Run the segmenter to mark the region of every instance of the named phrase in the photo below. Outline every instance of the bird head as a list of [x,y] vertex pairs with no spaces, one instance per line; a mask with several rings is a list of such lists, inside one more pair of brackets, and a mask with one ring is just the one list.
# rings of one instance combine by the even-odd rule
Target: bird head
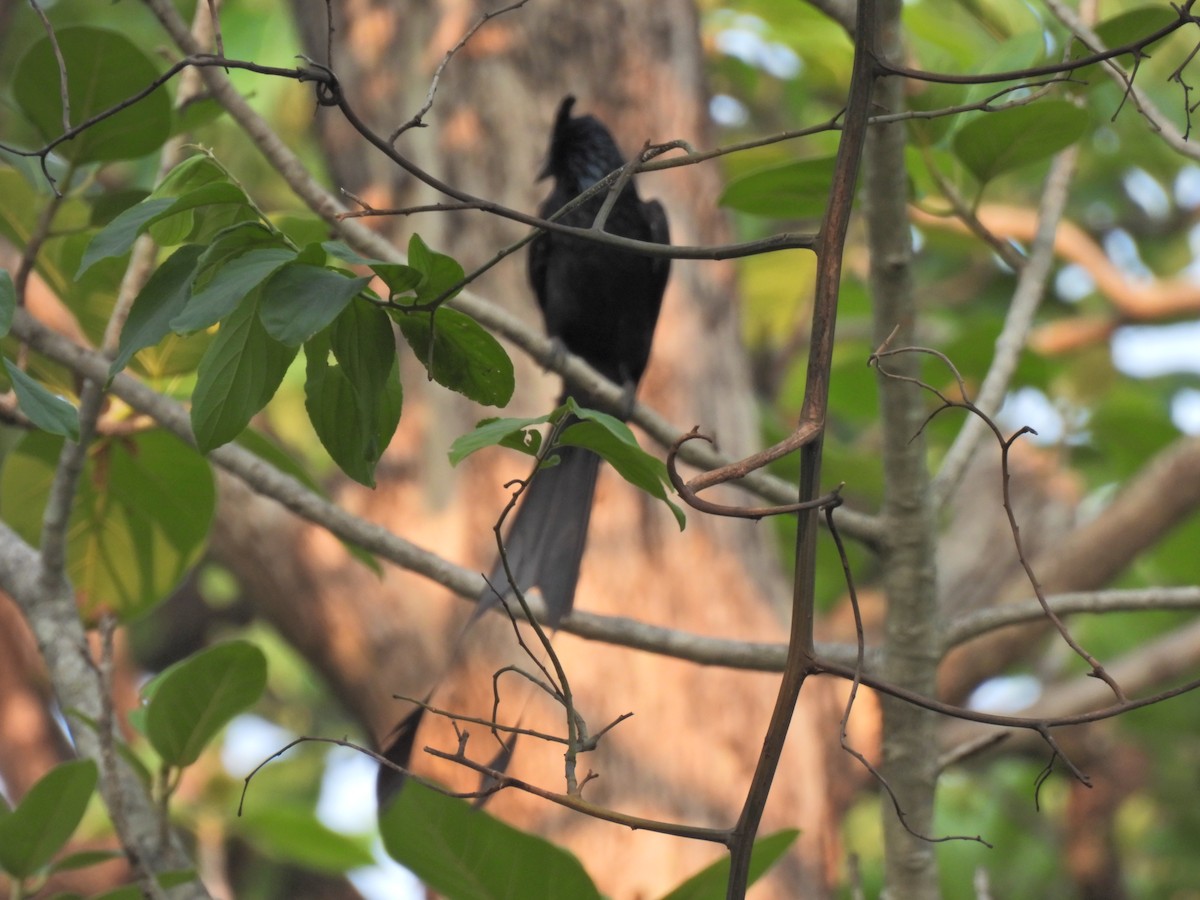
[[589,187],[614,170],[624,165],[625,161],[610,132],[599,120],[590,115],[572,116],[571,111],[577,99],[572,95],[567,95],[561,103],[557,113],[545,164],[538,179],[553,177],[564,186],[577,193]]

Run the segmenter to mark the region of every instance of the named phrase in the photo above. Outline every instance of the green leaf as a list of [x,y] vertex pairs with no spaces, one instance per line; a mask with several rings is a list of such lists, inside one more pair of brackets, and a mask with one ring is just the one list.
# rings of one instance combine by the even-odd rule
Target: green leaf
[[248,424],[250,420],[273,396],[298,349],[281,344],[267,334],[259,318],[255,300],[246,300],[227,318],[200,363],[192,399],[191,420],[198,447],[206,453],[236,437]]
[[124,858],[124,854],[120,851],[114,850],[93,850],[73,853],[56,861],[49,867],[49,871],[53,872],[72,871]]
[[197,262],[205,248],[199,245],[186,245],[178,250],[154,271],[135,299],[120,335],[117,355],[109,369],[110,377],[121,371],[138,351],[156,345],[171,333],[170,322],[183,310],[191,291]]
[[[87,26],[56,29],[57,43],[65,62],[71,125],[77,125],[138,93],[159,76],[158,65],[135,44],[120,32]],[[55,151],[74,163],[135,159],[158,149],[169,136],[171,124],[171,99],[165,88],[160,87],[140,101],[96,123],[71,140],[57,146]],[[15,99],[22,110],[48,140],[63,134],[63,107],[61,97],[61,74],[50,39],[44,38],[36,42],[20,62],[10,84]]]
[[3,362],[12,383],[20,409],[35,426],[51,434],[78,439],[79,435],[78,411],[72,404],[52,392],[27,374],[5,357]]
[[828,157],[793,162],[760,170],[730,181],[720,197],[720,205],[754,215],[776,218],[818,219],[823,215],[832,183],[834,158]]
[[[1094,30],[1102,45],[1108,48],[1120,46],[1139,40],[1177,20],[1179,16],[1170,4],[1157,4],[1124,11],[1096,25]],[[1072,72],[1072,77],[1096,86],[1108,83],[1101,64],[1094,64]],[[1089,55],[1087,48],[1076,46],[1072,55],[1077,58]],[[1129,62],[1130,58],[1126,57],[1118,60],[1123,63]]]
[[397,310],[391,311],[404,337],[433,380],[482,404],[503,407],[510,401],[515,385],[514,373],[511,361],[498,341],[472,318],[464,313],[442,306],[433,311],[407,313]]
[[453,443],[449,452],[449,460],[452,466],[456,466],[465,458],[482,449],[498,445],[512,448],[531,455],[536,455],[541,445],[541,434],[534,429],[550,420],[552,414],[534,418],[491,418],[480,421],[474,430],[457,438]]
[[0,270],[0,337],[6,336],[11,328],[16,306],[15,287],[10,274],[7,270]]
[[1088,113],[1070,102],[1050,100],[978,115],[967,122],[955,133],[953,144],[955,154],[983,185],[1002,174],[1049,157],[1079,140],[1088,128],[1089,120]]
[[[731,860],[726,856],[688,879],[661,900],[723,900],[726,896]],[[752,850],[748,883],[752,884],[790,848],[800,834],[799,830],[788,829],[757,839]]]
[[251,809],[234,823],[237,831],[256,848],[272,858],[310,870],[335,874],[342,874],[354,869],[372,865],[375,861],[365,839],[348,836],[331,830],[319,821],[312,810],[293,806],[272,804],[271,806]]
[[641,448],[631,430],[624,423],[609,415],[591,409],[575,409],[576,413],[583,421],[568,426],[559,437],[558,443],[588,448],[603,457],[626,481],[667,504],[682,530],[686,524],[684,513],[669,497],[666,486],[669,481],[664,463]]
[[18,880],[29,878],[47,865],[64,846],[79,825],[96,785],[98,774],[96,764],[90,760],[79,760],[60,764],[45,774],[29,791],[18,806],[8,815],[0,816],[0,868]]
[[305,405],[315,431],[331,457],[346,474],[363,484],[373,487],[375,466],[390,442],[400,419],[403,397],[390,321],[386,314],[365,302],[356,301],[326,330],[305,344],[306,362]]
[[549,842],[517,830],[460,799],[448,797],[411,779],[391,805],[380,815],[380,829],[385,848],[394,859],[411,870],[434,891],[457,900],[498,900],[502,898],[599,900],[600,893],[578,860],[571,854]]
[[299,345],[333,322],[371,280],[370,276],[349,277],[338,271],[318,266],[294,263],[277,271],[263,287],[259,308],[259,315],[268,334],[286,345]]
[[[409,265],[421,274],[421,279],[415,286],[416,302],[421,303],[430,302],[462,281],[465,274],[461,265],[452,257],[431,250],[418,235],[414,234],[410,239],[408,249]],[[449,299],[458,294],[457,289],[444,299]],[[380,277],[387,281],[387,276],[380,272]]]
[[148,738],[165,763],[172,766],[183,767],[195,762],[204,748],[233,717],[255,703],[266,688],[267,658],[257,646],[245,641],[232,641],[210,647],[172,666],[156,679],[157,685],[147,707],[146,728]]
[[170,321],[170,328],[178,333],[186,333],[210,327],[230,315],[239,303],[275,272],[296,258],[295,251],[282,247],[267,247],[259,249],[251,249],[223,264],[209,282],[189,299],[183,310]]
[[248,198],[239,186],[229,181],[215,181],[180,196],[172,205],[147,225],[147,229],[158,244],[169,247],[190,239],[199,241],[198,230],[218,207],[235,207],[234,218],[256,218],[257,214],[251,206]]
[[401,294],[414,290],[424,277],[422,271],[406,265],[374,262],[369,266],[387,285],[393,295]]
[[175,199],[167,197],[152,197],[120,213],[92,239],[83,256],[75,277],[80,278],[97,262],[104,259],[121,256],[129,251],[135,241],[149,223],[173,205]]
[[[197,561],[204,548],[215,507],[215,489],[209,465],[194,450],[164,431],[147,431],[130,436],[99,439],[88,455],[68,528],[67,569],[84,614],[90,617],[104,610],[115,611],[124,618],[135,616],[164,599]],[[0,509],[6,522],[31,544],[40,541],[41,520],[61,450],[62,439],[36,431],[26,436],[0,469]]]

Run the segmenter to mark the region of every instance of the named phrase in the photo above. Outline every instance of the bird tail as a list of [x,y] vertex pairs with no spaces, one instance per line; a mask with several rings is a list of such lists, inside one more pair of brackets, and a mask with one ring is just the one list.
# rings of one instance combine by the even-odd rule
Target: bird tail
[[[516,586],[523,592],[535,587],[540,590],[546,609],[545,624],[554,627],[570,612],[587,535],[594,491],[600,460],[597,454],[581,447],[565,446],[551,452],[559,458],[558,464],[538,471],[526,489],[504,544],[509,569]],[[511,589],[502,560],[498,560],[489,580],[496,591],[506,595]],[[492,607],[498,599],[491,587],[480,598],[479,611]]]

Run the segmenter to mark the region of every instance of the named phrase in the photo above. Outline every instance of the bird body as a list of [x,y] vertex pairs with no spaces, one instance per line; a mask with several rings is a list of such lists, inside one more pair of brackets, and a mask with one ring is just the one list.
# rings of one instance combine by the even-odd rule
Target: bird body
[[[553,231],[544,231],[529,244],[528,274],[549,335],[609,379],[626,387],[630,401],[645,369],[669,271],[669,260]],[[600,457],[587,449],[566,446],[554,452],[559,464],[541,469],[529,483],[504,545],[513,581],[523,591],[537,586],[545,602],[547,624],[556,625],[571,609],[585,542]],[[626,162],[607,128],[591,115],[571,116],[574,97],[567,96],[558,109],[543,176],[554,178],[553,189],[538,211],[546,219]],[[613,235],[662,244],[670,243],[664,208],[656,201],[641,201],[632,180],[625,183],[609,210],[603,229]],[[590,228],[605,204],[607,192],[603,191],[555,219],[561,224]],[[489,581],[502,592],[509,581],[499,561]],[[595,406],[593,399],[565,389],[561,400],[572,394],[581,406]],[[480,600],[496,599],[490,588]]]

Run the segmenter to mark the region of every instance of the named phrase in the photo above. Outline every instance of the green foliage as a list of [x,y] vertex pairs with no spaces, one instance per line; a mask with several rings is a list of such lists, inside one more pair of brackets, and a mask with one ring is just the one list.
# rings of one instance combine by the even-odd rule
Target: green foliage
[[[730,872],[730,860],[724,857],[684,882],[661,900],[719,900],[727,896],[727,885]],[[800,830],[788,829],[757,839],[752,851],[748,884],[752,884],[789,850],[800,834]]]
[[10,273],[6,270],[0,269],[0,337],[7,335],[11,327],[16,305],[15,288]]
[[599,891],[579,862],[572,854],[545,840],[516,830],[460,799],[449,797],[411,779],[380,818],[380,828],[386,852],[425,881],[433,890],[453,900],[495,900],[517,897],[527,900],[600,899]]
[[363,484],[374,487],[374,469],[397,426],[401,415],[403,398],[394,343],[385,313],[368,303],[357,299],[328,327],[305,344],[307,371],[305,386],[306,406],[312,424],[323,445],[343,472]]
[[[86,459],[68,529],[67,572],[79,596],[81,609],[90,617],[108,610],[127,620],[161,601],[173,590],[203,551],[215,506],[213,478],[206,462],[170,435],[160,431],[149,431],[123,437],[98,439]],[[29,433],[6,460],[0,474],[0,509],[6,522],[31,544],[38,544],[45,506],[62,446],[62,439],[40,432]]]
[[366,841],[335,832],[323,825],[309,808],[273,803],[268,806],[255,805],[236,821],[237,831],[258,849],[275,859],[299,866],[307,870],[339,874],[374,864],[374,859]]
[[834,159],[829,157],[791,162],[757,171],[729,180],[720,198],[720,204],[745,213],[776,218],[821,219],[832,182]]
[[511,362],[497,340],[469,316],[459,311],[444,306],[434,310],[417,312],[390,310],[413,353],[425,367],[431,379],[482,404],[503,407],[511,398],[516,383]]
[[615,469],[626,481],[667,504],[682,530],[687,522],[683,512],[670,498],[668,492],[669,478],[664,463],[641,448],[629,427],[611,415],[579,406],[570,397],[565,404],[546,416],[525,419],[511,418],[482,420],[473,431],[461,436],[452,444],[449,457],[452,464],[456,465],[469,455],[487,447],[502,446],[531,455],[538,455],[543,440],[535,428],[548,422],[557,423],[567,414],[583,420],[569,425],[558,435],[557,443],[588,448],[598,454]]
[[[123,102],[149,85],[159,74],[154,61],[127,37],[116,31],[92,27],[73,27],[56,30],[56,40],[65,64],[66,90],[73,127]],[[165,89],[160,87],[139,103],[101,121],[56,149],[62,156],[76,164],[137,158],[155,150],[168,138],[171,125],[171,101]],[[62,77],[51,41],[47,36],[33,45],[19,65],[13,83],[13,93],[18,105],[48,141],[63,134]]]
[[73,405],[48,390],[20,369],[10,360],[4,359],[4,365],[21,409],[35,426],[51,434],[78,439],[79,433],[78,411]]
[[80,823],[97,782],[98,774],[96,764],[89,759],[60,764],[45,774],[29,791],[16,808],[10,811],[0,804],[0,869],[19,880],[28,878],[45,868],[56,854],[60,852]]
[[971,173],[984,184],[1003,174],[1047,158],[1073,144],[1083,136],[1088,126],[1088,113],[1069,101],[1044,101],[1032,105],[1009,108],[970,119],[957,130],[953,143],[956,154]]
[[174,665],[159,675],[144,691],[149,698],[145,718],[145,733],[166,765],[183,768],[194,763],[204,748],[234,716],[251,706],[261,695],[266,685],[266,658],[256,646],[246,641],[232,641],[210,647]]

